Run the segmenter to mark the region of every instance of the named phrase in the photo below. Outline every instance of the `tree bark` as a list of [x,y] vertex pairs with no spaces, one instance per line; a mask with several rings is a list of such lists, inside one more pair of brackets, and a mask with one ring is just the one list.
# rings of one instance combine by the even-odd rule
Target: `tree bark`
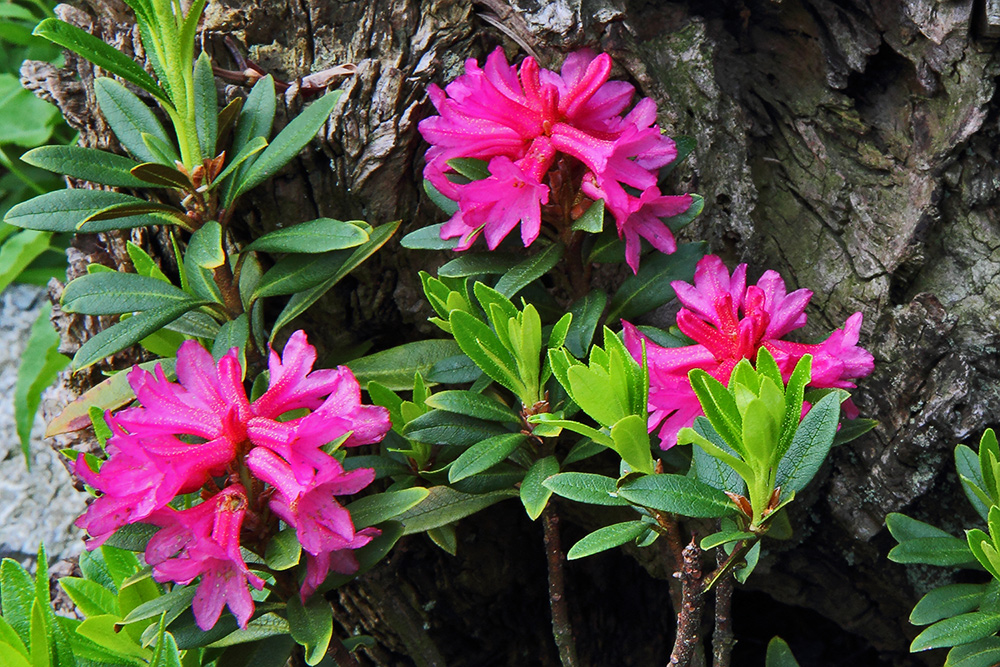
[[[481,58],[498,43],[512,55],[529,49],[551,68],[570,50],[587,46],[612,54],[623,77],[659,104],[661,124],[671,133],[696,136],[699,145],[675,186],[705,196],[705,213],[683,236],[706,239],[729,262],[748,261],[752,279],[768,268],[780,271],[791,287],[814,290],[806,337],[823,335],[860,309],[865,317],[861,343],[876,356],[875,372],[854,393],[862,414],[880,420],[877,430],[834,452],[819,478],[790,508],[796,535],[785,544],[771,541],[748,585],[776,600],[763,610],[741,608],[741,600],[763,600],[738,588],[734,598],[735,664],[761,662],[741,631],[740,614],[771,614],[774,622],[760,633],[784,635],[795,651],[796,606],[810,609],[818,619],[858,636],[864,659],[895,665],[933,664],[906,652],[915,630],[905,619],[916,598],[948,574],[889,563],[885,514],[901,509],[958,533],[975,522],[953,474],[952,451],[958,441],[977,441],[1000,397],[997,355],[1000,226],[995,44],[998,22],[986,0],[732,0],[707,3],[603,0],[482,0],[250,1],[210,2],[202,41],[219,64],[228,65],[222,38],[230,35],[264,68],[288,80],[346,61],[358,64],[328,125],[290,167],[243,203],[235,224],[258,231],[320,216],[404,221],[402,234],[442,219],[420,190],[423,146],[415,124],[431,112],[425,86],[454,79],[465,57]],[[458,558],[441,555],[423,537],[406,541],[388,563],[340,593],[338,618],[346,634],[363,629],[380,641],[361,658],[370,664],[555,665],[558,660],[547,629],[544,563],[537,557],[537,530],[516,507],[498,507],[460,525]],[[567,565],[567,582],[582,664],[659,664],[670,651],[672,628],[668,584],[641,576],[627,556],[609,554]],[[366,340],[381,348],[432,333],[415,270],[439,265],[443,254],[402,251],[395,244],[379,253],[298,324],[320,336],[327,353]],[[23,72],[27,83],[58,104],[88,147],[116,148],[92,98],[93,67],[71,56],[64,70],[29,62]],[[86,0],[81,11],[62,9],[62,15],[130,53],[142,54],[129,12],[118,0]],[[71,251],[71,279],[90,262],[125,263],[122,234],[80,238]],[[62,314],[55,319],[70,352],[103,323]],[[166,259],[163,237],[139,230],[131,238]],[[635,555],[651,574],[665,578],[672,574],[648,552]],[[831,646],[812,664],[852,665]],[[96,378],[86,375],[64,380],[76,392]],[[649,323],[669,323],[673,310],[666,306]],[[302,100],[288,98],[286,117],[298,112]],[[577,517],[577,523],[599,525],[605,518]],[[228,84],[226,98],[247,92]],[[569,514],[567,544],[575,541]]]

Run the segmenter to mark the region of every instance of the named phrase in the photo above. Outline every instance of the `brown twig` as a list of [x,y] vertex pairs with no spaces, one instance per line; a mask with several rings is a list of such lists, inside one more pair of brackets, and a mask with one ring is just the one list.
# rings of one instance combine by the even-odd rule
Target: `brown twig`
[[682,585],[682,603],[678,614],[677,629],[674,646],[668,664],[672,666],[689,667],[695,650],[699,643],[699,633],[703,608],[703,594],[700,557],[702,553],[693,537],[691,543],[683,549],[683,567],[674,576],[680,578]]
[[[725,573],[718,582],[715,591],[715,623],[712,640],[713,656],[713,667],[729,667],[732,649],[735,643],[732,626],[732,606],[733,578],[731,574]],[[717,549],[717,564],[721,566],[725,563],[727,557],[723,549]]]
[[553,504],[549,503],[543,511],[542,515],[549,587],[549,594],[553,633],[563,667],[574,667],[578,664],[574,639],[566,601],[563,564],[564,559],[559,532],[559,520]]

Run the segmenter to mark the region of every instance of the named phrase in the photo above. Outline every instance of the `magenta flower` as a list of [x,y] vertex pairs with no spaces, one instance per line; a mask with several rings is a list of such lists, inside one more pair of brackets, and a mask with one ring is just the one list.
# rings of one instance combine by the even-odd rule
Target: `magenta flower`
[[[432,85],[428,95],[440,115],[423,120],[418,127],[431,146],[426,155],[425,176],[442,194],[458,202],[458,210],[442,229],[442,238],[461,238],[458,250],[468,249],[481,233],[492,250],[520,223],[522,243],[528,247],[539,235],[547,202],[567,200],[565,196],[552,197],[550,171],[562,159],[582,164],[583,182],[565,183],[559,178],[559,187],[571,189],[569,199],[580,192],[594,199],[603,199],[615,219],[620,237],[625,236],[632,269],[637,271],[641,236],[650,239],[661,252],[672,252],[675,247],[671,231],[654,217],[670,217],[690,207],[691,197],[663,197],[657,186],[657,170],[677,158],[675,142],[662,135],[656,123],[656,105],[650,98],[643,99],[623,117],[635,89],[628,83],[608,80],[612,64],[609,56],[582,51],[568,55],[559,74],[539,67],[534,58],[526,58],[518,69],[508,63],[501,48],[489,55],[483,69],[473,59],[466,62],[465,73],[442,90]],[[457,158],[474,158],[488,161],[489,178],[462,184],[452,180],[448,161]],[[637,198],[626,187],[640,191]]]
[[[226,604],[243,626],[254,609],[245,585],[260,580],[247,572],[238,551],[244,515],[251,515],[256,530],[275,517],[261,514],[269,501],[279,517],[287,515],[316,560],[341,570],[354,557],[340,552],[365,545],[378,532],[374,529],[355,532],[349,513],[334,500],[333,494],[354,494],[373,480],[374,472],[367,468],[345,473],[339,463],[321,448],[328,443],[343,439],[342,447],[351,447],[380,441],[390,427],[387,409],[361,404],[360,387],[349,369],[312,370],[317,353],[300,330],[291,336],[281,356],[272,351],[269,360],[269,388],[252,404],[248,399],[236,350],[230,351],[218,363],[196,342],[188,341],[178,350],[176,383],[168,381],[159,366],[154,374],[135,368],[127,376],[140,405],[107,416],[113,432],[107,443],[108,460],[95,472],[81,455],[76,462],[77,473],[101,494],[76,522],[92,536],[87,548],[99,546],[119,527],[143,520],[163,527],[147,547],[147,558],[157,576],[185,584],[201,576],[194,611],[202,628],[212,626]],[[178,511],[168,505],[177,495],[199,491],[210,498],[188,510]],[[286,481],[255,462],[278,460],[297,485],[270,489],[266,485]],[[308,582],[326,577],[316,563],[308,564]],[[309,413],[283,422],[277,418],[303,408]],[[304,596],[316,589],[309,582]]]
[[206,631],[214,626],[224,606],[229,606],[241,628],[245,628],[254,610],[253,601],[247,588],[248,583],[259,590],[265,582],[249,571],[241,555],[239,537],[248,502],[242,485],[236,484],[228,487],[210,499],[190,509],[179,511],[169,508],[154,513],[150,518],[151,522],[163,528],[151,538],[146,550],[146,562],[152,566],[154,580],[161,582],[172,581],[186,586],[200,575],[201,580],[194,598],[192,608],[198,626]]
[[[678,431],[703,413],[687,378],[689,370],[699,367],[726,385],[736,364],[743,359],[755,360],[759,349],[764,347],[773,355],[786,382],[799,359],[807,353],[813,356],[810,386],[816,388],[850,388],[855,386],[852,380],[870,374],[874,364],[872,354],[857,345],[862,319],[862,313],[852,314],[843,328],[835,331],[821,344],[804,344],[781,340],[784,335],[806,324],[805,308],[813,293],[802,288],[788,295],[784,282],[776,272],[767,270],[756,285],[746,286],[746,265],[740,265],[731,275],[717,256],[706,256],[698,263],[693,286],[678,280],[671,284],[683,306],[677,317],[677,325],[684,334],[696,341],[695,345],[673,348],[663,348],[653,343],[629,323],[623,322],[626,346],[636,360],[640,359],[644,340],[650,373],[649,424],[651,432],[658,427],[662,449],[676,445]],[[849,401],[844,404],[847,417],[857,417],[856,409]]]

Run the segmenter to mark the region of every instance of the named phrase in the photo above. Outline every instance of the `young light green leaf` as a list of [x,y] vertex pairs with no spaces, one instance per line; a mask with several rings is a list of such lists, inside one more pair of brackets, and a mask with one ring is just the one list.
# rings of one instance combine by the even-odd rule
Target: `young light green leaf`
[[73,358],[72,367],[74,371],[83,369],[117,352],[137,343],[141,340],[193,308],[198,307],[202,302],[191,300],[149,310],[122,321],[100,332],[81,346]]
[[538,519],[547,504],[553,491],[544,485],[545,480],[559,473],[559,462],[554,456],[547,456],[536,461],[527,472],[521,484],[520,491],[520,498],[530,519],[534,521]]
[[416,373],[426,376],[435,365],[441,361],[455,356],[462,351],[454,341],[445,339],[433,339],[412,342],[351,361],[346,364],[354,373],[363,388],[371,382],[376,382],[393,391],[407,391],[413,388],[413,378]]
[[86,616],[91,616],[103,614],[120,614],[117,597],[108,589],[96,582],[82,578],[66,576],[59,579],[59,584],[82,613]]
[[628,506],[628,502],[619,496],[614,478],[588,473],[566,472],[557,474],[543,480],[543,485],[559,496],[578,502],[600,505],[613,506]]
[[354,501],[346,507],[356,528],[360,529],[394,519],[419,504],[427,497],[429,492],[426,488],[418,487],[396,491],[388,491],[367,496]]
[[[94,80],[94,90],[100,110],[121,144],[130,154],[141,162],[165,162],[164,157],[151,150],[141,135],[148,134],[173,151],[171,140],[149,107],[120,83],[110,78],[101,77]],[[173,165],[172,161],[165,164]]]
[[174,306],[195,301],[190,295],[170,284],[158,279],[131,273],[113,272],[100,272],[79,277],[70,282],[64,290],[61,299],[61,304],[64,311],[92,315],[108,315],[150,310],[156,308]]
[[129,170],[138,165],[134,160],[105,151],[75,146],[48,145],[36,148],[23,154],[20,159],[28,164],[57,173],[92,182],[119,187],[140,188],[149,187],[149,184],[131,174]]
[[233,198],[237,197],[270,178],[295,157],[315,136],[327,121],[341,95],[341,91],[333,91],[316,100],[286,126],[252,164],[239,174],[235,181]]
[[454,390],[440,392],[430,396],[425,400],[425,404],[430,407],[491,421],[507,422],[517,424],[522,422],[519,414],[496,399],[475,392]]
[[98,67],[122,77],[150,93],[169,105],[169,98],[156,82],[142,67],[136,60],[77,27],[55,18],[48,18],[39,23],[33,33],[82,56]]
[[487,470],[501,462],[511,455],[527,440],[527,436],[521,433],[509,433],[499,435],[486,439],[475,444],[461,454],[452,464],[449,470],[449,482],[454,483],[471,476]]
[[704,412],[714,429],[730,448],[742,456],[746,454],[742,442],[742,418],[732,394],[717,380],[701,369],[694,369],[689,374],[689,381],[698,398]]
[[567,553],[567,560],[574,560],[620,546],[636,539],[640,536],[649,528],[648,524],[642,521],[630,521],[605,527],[591,533],[576,543]]
[[936,648],[956,646],[979,640],[994,634],[1000,629],[1000,614],[984,612],[970,612],[942,620],[928,627],[913,640],[910,647],[910,652],[917,652]]
[[2,605],[4,619],[26,645],[30,643],[31,608],[36,596],[34,583],[29,575],[19,563],[9,558],[5,558],[0,564],[0,605]]
[[42,307],[31,329],[18,370],[13,399],[17,431],[26,463],[30,466],[29,450],[31,430],[41,399],[42,392],[54,382],[59,372],[68,365],[70,359],[58,352],[60,338],[49,320],[52,305],[46,303]]
[[615,444],[615,450],[634,471],[649,474],[653,472],[654,462],[651,454],[646,419],[638,415],[628,415],[617,422],[611,429],[611,437]]
[[690,517],[720,517],[735,514],[736,508],[723,492],[693,479],[678,475],[664,474],[642,476],[619,487],[618,494],[623,499],[640,506]]
[[670,283],[677,280],[692,281],[696,264],[705,255],[705,244],[701,242],[679,245],[676,252],[670,255],[657,253],[644,259],[637,274],[626,279],[612,299],[606,321],[615,323],[619,319],[629,320],[646,313],[666,303],[675,296]]
[[564,248],[561,244],[552,244],[536,254],[516,265],[500,278],[495,287],[496,291],[507,297],[511,298],[530,283],[539,278],[549,271],[553,269],[562,257]]
[[517,493],[513,490],[496,491],[483,494],[466,494],[444,486],[438,486],[430,488],[428,498],[396,519],[404,524],[404,534],[412,534],[426,531],[452,523],[507,498],[516,497]]
[[518,375],[516,362],[497,336],[487,325],[469,313],[456,310],[451,313],[449,319],[455,339],[462,351],[480,367],[493,380],[513,391],[519,396],[524,393],[525,389]]
[[369,235],[365,230],[354,224],[328,218],[320,218],[312,221],[300,223],[268,233],[252,242],[241,252],[302,253],[313,254],[359,246],[369,240]]

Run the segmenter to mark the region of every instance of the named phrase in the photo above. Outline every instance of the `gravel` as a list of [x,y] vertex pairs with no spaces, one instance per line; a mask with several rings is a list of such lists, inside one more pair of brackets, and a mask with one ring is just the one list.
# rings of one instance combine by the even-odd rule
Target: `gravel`
[[14,419],[13,396],[18,366],[33,323],[44,298],[43,289],[26,285],[11,285],[0,294],[0,557],[10,557],[25,563],[33,561],[40,543],[44,543],[51,562],[79,554],[83,547],[82,534],[72,523],[84,509],[86,496],[73,488],[68,473],[58,459],[58,455],[43,441],[44,423],[40,414],[36,416],[33,427],[30,453],[31,469],[27,469],[21,452]]

